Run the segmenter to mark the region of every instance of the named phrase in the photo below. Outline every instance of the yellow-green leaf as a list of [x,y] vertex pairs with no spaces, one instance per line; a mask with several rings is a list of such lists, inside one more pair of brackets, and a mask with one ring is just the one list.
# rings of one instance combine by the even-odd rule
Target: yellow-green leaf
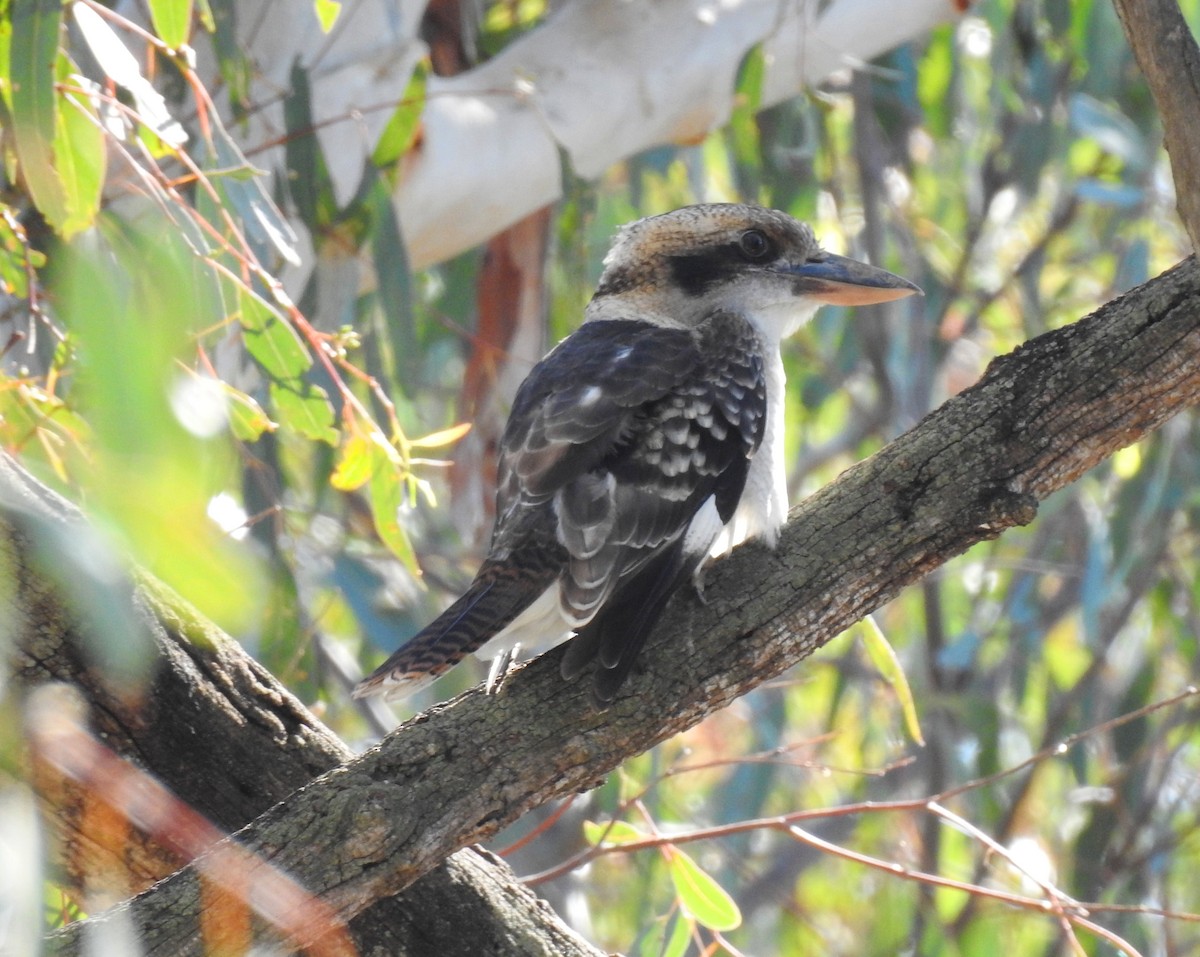
[[379,443],[371,443],[372,469],[368,490],[372,513],[377,532],[384,543],[405,565],[416,576],[420,572],[411,543],[399,520],[399,511],[405,500],[405,486],[398,461]]
[[591,821],[585,821],[583,825],[583,832],[586,840],[595,847],[602,843],[610,845],[623,845],[639,842],[647,839],[649,835],[628,822],[620,821],[599,823]]
[[67,218],[67,207],[62,184],[57,174],[53,146],[56,133],[58,101],[55,84],[63,8],[60,0],[23,0],[12,5],[11,14],[12,29],[9,64],[13,138],[18,159],[32,198],[51,225],[59,229]]
[[186,43],[190,33],[193,5],[192,0],[149,0],[151,16],[156,33],[170,48],[177,49]]
[[222,381],[222,388],[228,400],[227,406],[231,430],[238,440],[248,442],[257,440],[265,432],[274,431],[278,424],[272,421],[260,404],[252,397]]
[[461,423],[452,427],[418,438],[409,440],[408,444],[411,449],[431,449],[444,447],[455,443],[469,432],[471,428],[471,423]]
[[420,119],[424,109],[426,85],[429,71],[427,63],[421,60],[414,70],[402,98],[379,138],[372,154],[372,162],[379,167],[389,166],[394,163],[409,150],[415,140],[420,127]]
[[861,634],[868,654],[876,668],[894,690],[901,708],[909,735],[921,746],[925,743],[920,727],[913,696],[902,667],[892,647],[883,634],[873,616],[869,615],[862,620]]
[[57,112],[54,151],[60,182],[63,190],[66,215],[59,232],[67,239],[92,225],[99,210],[106,168],[107,153],[102,130],[91,103],[74,93],[63,92]]
[[682,914],[677,916],[671,936],[662,952],[661,957],[684,957],[690,943],[695,922]]
[[689,855],[675,847],[667,847],[668,869],[681,906],[686,913],[700,924],[714,931],[730,931],[740,926],[742,918],[739,909],[734,901],[715,879],[699,866]]
[[244,338],[247,350],[271,378],[278,380],[289,380],[299,377],[311,367],[313,359],[293,327],[264,300],[243,286],[237,288],[239,304],[239,317],[244,330]]
[[337,0],[314,0],[315,12],[323,32],[327,34],[331,31],[341,11],[341,2]]
[[342,491],[352,491],[366,484],[371,478],[374,460],[372,454],[372,441],[364,436],[356,434],[350,436],[342,445],[340,457],[329,481],[333,487]]
[[296,379],[270,383],[270,393],[274,409],[280,425],[304,437],[336,446],[340,436],[334,425],[334,413],[327,394],[319,386]]

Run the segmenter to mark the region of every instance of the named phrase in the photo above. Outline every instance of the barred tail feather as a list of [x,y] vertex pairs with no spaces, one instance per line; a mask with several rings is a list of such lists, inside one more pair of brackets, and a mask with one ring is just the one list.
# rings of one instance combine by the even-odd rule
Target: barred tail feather
[[428,684],[485,644],[524,611],[545,589],[545,583],[518,576],[507,575],[495,566],[485,566],[467,591],[437,618],[396,651],[377,669],[354,688],[352,694],[356,698],[379,695],[388,700],[397,700],[407,697]]

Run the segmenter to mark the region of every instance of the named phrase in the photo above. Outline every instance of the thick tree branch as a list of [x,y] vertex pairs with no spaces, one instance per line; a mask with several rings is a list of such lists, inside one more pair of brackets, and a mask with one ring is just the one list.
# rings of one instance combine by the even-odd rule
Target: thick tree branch
[[1166,149],[1170,157],[1176,192],[1177,209],[1191,240],[1194,252],[1200,253],[1200,125],[1195,120],[1200,114],[1200,50],[1180,10],[1177,0],[1113,0],[1138,63],[1149,85],[1163,123]]
[[[78,689],[87,702],[87,724],[108,747],[150,772],[224,830],[233,831],[321,773],[352,758],[350,750],[232,640],[148,581],[136,585],[123,577],[119,563],[70,505],[35,481],[12,460],[0,454],[0,584],[0,618],[12,639],[17,686],[25,691],[49,681],[66,682]],[[550,953],[582,957],[600,954],[567,928],[501,862],[472,849],[454,855],[403,894],[380,901],[350,926],[359,953],[417,957],[473,957],[481,953],[517,957]],[[97,831],[97,797],[85,785],[43,772],[36,778],[67,881],[95,907],[105,896],[116,901],[170,874],[184,863],[150,837],[119,822]],[[142,694],[110,681],[95,660],[109,638],[96,621],[107,618],[133,627],[116,637],[141,655],[160,657],[148,689]],[[176,941],[194,936],[197,924],[185,914],[158,927],[159,938]],[[162,952],[185,953],[188,947],[168,942]]]
[[[554,651],[519,670],[496,697],[471,692],[414,718],[372,751],[333,771],[264,814],[237,837],[350,917],[412,883],[458,848],[486,837],[546,800],[592,787],[619,762],[686,728],[802,659],[912,582],[972,545],[1034,519],[1039,501],[1200,400],[1200,270],[1191,259],[1073,325],[1041,336],[993,362],[981,382],[929,415],[917,427],[795,509],[776,553],[750,545],[716,565],[709,576],[706,607],[687,594],[677,598],[644,657],[646,666],[609,711],[597,712],[587,702],[586,682],[563,683]],[[196,874],[189,867],[122,907],[138,929],[160,926],[164,915],[196,914],[198,896]],[[59,937],[60,953],[78,953],[78,926]],[[149,954],[193,953],[180,940]]]

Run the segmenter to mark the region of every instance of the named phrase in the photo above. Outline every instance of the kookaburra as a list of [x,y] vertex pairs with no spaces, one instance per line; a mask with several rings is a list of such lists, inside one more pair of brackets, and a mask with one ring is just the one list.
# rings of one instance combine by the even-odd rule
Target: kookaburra
[[776,210],[732,204],[690,206],[625,225],[615,240],[582,325],[535,365],[516,395],[500,445],[496,520],[489,552],[467,592],[355,688],[354,696],[404,697],[471,654],[504,656],[515,647],[542,649],[571,638],[560,667],[570,680],[594,663],[592,698],[601,708],[612,701],[673,591],[713,555],[753,535],[773,546],[787,513],[784,448],[785,375],[779,345],[825,303],[859,305],[889,301],[920,291],[916,285],[887,271],[822,251],[809,227]]

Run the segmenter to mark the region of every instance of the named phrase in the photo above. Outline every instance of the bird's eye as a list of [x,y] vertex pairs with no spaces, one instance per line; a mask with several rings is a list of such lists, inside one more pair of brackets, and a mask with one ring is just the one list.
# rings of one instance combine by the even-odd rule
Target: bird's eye
[[754,262],[761,262],[774,257],[773,245],[767,235],[758,229],[750,229],[741,234],[739,241],[739,248],[743,256],[748,260]]

